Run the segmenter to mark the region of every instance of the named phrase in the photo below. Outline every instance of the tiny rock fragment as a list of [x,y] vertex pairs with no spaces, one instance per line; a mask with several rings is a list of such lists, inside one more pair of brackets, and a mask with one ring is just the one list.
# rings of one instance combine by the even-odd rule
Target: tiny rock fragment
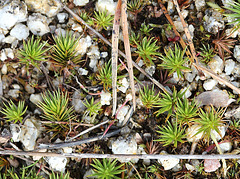
[[[164,170],[169,170],[173,168],[178,164],[180,160],[176,158],[177,159],[159,159],[158,161],[164,168]],[[167,152],[165,151],[163,151],[159,153],[162,155],[167,155]]]
[[205,159],[204,162],[204,171],[207,172],[213,172],[217,170],[221,165],[218,159]]
[[201,93],[201,94],[196,97],[196,101],[198,102],[200,106],[207,105],[212,105],[216,107],[225,107],[232,103],[232,102],[236,100],[229,98],[228,93],[220,90],[216,90],[218,91],[209,91]]

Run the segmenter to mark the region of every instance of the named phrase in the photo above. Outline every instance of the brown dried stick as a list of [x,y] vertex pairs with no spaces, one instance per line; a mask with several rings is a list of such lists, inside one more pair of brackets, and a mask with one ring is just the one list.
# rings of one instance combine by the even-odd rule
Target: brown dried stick
[[129,39],[128,27],[127,16],[127,0],[122,0],[121,16],[122,24],[123,33],[124,43],[125,50],[128,67],[128,70],[130,82],[131,90],[132,94],[133,104],[134,112],[136,108],[135,85],[134,84],[133,67],[131,53]]
[[121,0],[118,0],[117,6],[115,12],[113,27],[112,34],[112,84],[113,102],[113,108],[112,115],[114,115],[116,111],[117,103],[117,70],[118,54],[118,50],[119,32],[120,21],[121,13]]
[[[93,32],[100,38],[108,45],[111,47],[112,47],[112,44],[98,32],[94,29],[91,27],[76,14],[70,9],[66,6],[64,6],[64,9],[68,12],[78,21],[84,25]],[[134,67],[136,68],[148,78],[157,86],[162,90],[167,93],[171,95],[172,95],[172,92],[167,89],[161,84],[147,73],[133,61],[132,62]],[[118,50],[118,53],[123,57],[126,59],[126,56],[122,51]]]
[[166,160],[173,159],[240,159],[240,155],[233,154],[213,155],[170,155],[162,155],[156,154],[158,155],[146,154],[105,154],[85,153],[62,153],[62,154],[50,152],[42,152],[22,151],[2,150],[0,150],[0,155],[12,155],[17,156],[15,155],[21,156],[19,155],[30,156],[39,156],[44,157],[42,156],[50,157],[54,157],[81,158],[114,158],[129,159],[127,158],[136,159],[162,159]]

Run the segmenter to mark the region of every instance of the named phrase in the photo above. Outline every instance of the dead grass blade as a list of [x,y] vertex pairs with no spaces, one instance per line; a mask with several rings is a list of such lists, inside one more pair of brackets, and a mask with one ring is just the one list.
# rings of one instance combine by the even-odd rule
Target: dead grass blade
[[128,68],[129,77],[130,81],[131,90],[132,94],[133,104],[134,112],[136,108],[135,85],[134,84],[133,67],[131,53],[129,39],[128,27],[127,16],[127,0],[122,0],[121,16],[122,24],[123,35],[125,51],[127,60]]
[[113,102],[113,106],[112,115],[114,115],[116,111],[117,105],[117,70],[118,54],[118,50],[119,32],[120,21],[121,13],[121,0],[118,0],[117,7],[116,7],[114,20],[112,34],[112,86]]
[[174,3],[180,18],[184,29],[184,31],[188,41],[188,44],[190,48],[192,56],[196,64],[197,63],[198,65],[198,60],[196,56],[196,53],[193,43],[190,33],[188,29],[188,27],[185,22],[183,16],[181,14],[179,6],[177,0],[173,0]]
[[[112,47],[112,44],[104,37],[98,32],[87,24],[83,19],[82,19],[75,13],[65,5],[64,4],[63,8],[74,17],[75,21],[76,20],[87,27],[90,30],[94,33],[100,38],[108,45],[111,47]],[[161,84],[147,73],[138,65],[133,61],[132,62],[133,66],[136,68],[142,73],[149,79],[157,86],[162,90],[167,93],[171,95],[172,95],[172,92],[167,89]],[[120,55],[126,59],[126,56],[122,51],[118,50],[118,52]]]

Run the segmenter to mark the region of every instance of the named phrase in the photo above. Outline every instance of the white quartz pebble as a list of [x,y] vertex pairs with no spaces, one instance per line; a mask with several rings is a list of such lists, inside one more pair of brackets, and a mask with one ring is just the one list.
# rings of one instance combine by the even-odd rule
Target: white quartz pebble
[[16,24],[12,30],[10,31],[10,35],[18,39],[18,40],[22,40],[26,39],[29,35],[29,29],[26,25],[19,23],[20,24]]

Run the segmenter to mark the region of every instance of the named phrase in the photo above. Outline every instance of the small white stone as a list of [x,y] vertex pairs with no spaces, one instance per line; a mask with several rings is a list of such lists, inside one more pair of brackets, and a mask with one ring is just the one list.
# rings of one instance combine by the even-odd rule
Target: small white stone
[[216,86],[218,82],[217,81],[213,79],[208,79],[210,80],[206,80],[203,85],[203,88],[206,90],[211,90]]
[[128,101],[132,100],[132,94],[129,93],[128,95],[127,93],[126,100],[130,100]]
[[89,4],[89,0],[73,0],[73,3],[77,6],[85,6],[88,2]]
[[[121,137],[116,140],[113,141],[111,146],[113,154],[136,154],[138,153],[138,149],[137,144],[135,137],[131,135],[127,139],[121,138]],[[122,162],[129,162],[130,160],[132,161],[130,162],[137,163],[138,161],[138,159],[133,159],[129,158],[129,159],[118,158],[119,161]]]
[[7,65],[5,63],[2,67],[1,71],[3,75],[6,75],[7,73]]
[[11,31],[10,30],[10,35],[18,39],[18,40],[22,40],[27,39],[27,38],[29,35],[29,28],[25,25],[21,23],[18,24],[17,23]]
[[198,130],[199,132],[200,126],[198,125],[191,125],[191,126],[187,128],[186,132],[187,136],[186,134],[186,139],[190,142],[196,142],[200,140],[203,136],[203,132],[201,132],[197,134]]
[[231,59],[227,60],[225,62],[225,69],[226,75],[230,75],[233,71],[235,66],[235,62]]
[[30,150],[34,150],[36,142],[37,139],[40,134],[41,131],[40,130],[41,126],[39,122],[33,118],[35,117],[28,119],[24,122],[24,124],[21,128],[21,132],[19,138],[22,143],[24,146],[25,150],[29,151]]
[[101,105],[110,105],[110,102],[112,98],[111,95],[111,93],[102,91],[101,95],[100,93],[101,99]]
[[168,1],[167,10],[168,14],[171,15],[174,11],[174,5],[172,1]]
[[217,55],[215,55],[212,59],[208,64],[208,65],[214,73],[221,74],[223,70],[224,64],[223,65],[223,60]]
[[181,13],[184,19],[188,16],[189,12],[188,10],[184,9],[181,11]]
[[31,94],[30,97],[30,101],[35,104],[39,104],[37,103],[42,102],[42,98],[41,94]]
[[79,68],[78,71],[79,75],[83,75],[84,76],[88,75],[88,70],[82,69],[84,68]]
[[83,30],[82,26],[79,24],[74,23],[72,26],[72,30],[80,32],[84,31]]
[[195,167],[194,166],[187,163],[185,165],[187,170],[194,171],[195,169]]
[[232,143],[230,142],[222,142],[224,143],[220,143],[219,146],[224,154],[224,152],[229,152],[232,148]]
[[29,9],[30,10],[34,12],[42,13],[43,14],[49,16],[47,17],[52,17],[56,15],[57,15],[58,12],[62,9],[62,5],[60,1],[58,0],[25,0],[26,3]]
[[127,78],[124,78],[120,80],[119,81],[120,86],[117,86],[117,90],[118,89],[124,93],[126,93],[126,89],[127,90],[129,86],[129,82],[128,82]]
[[188,98],[192,95],[191,91],[189,87],[187,87],[189,88],[185,87],[184,86],[183,91],[185,91],[184,97],[187,98]]
[[108,56],[108,52],[101,52],[100,55],[101,58],[106,58]]
[[[2,28],[6,30],[11,29],[15,24],[19,22],[23,22],[26,21],[27,17],[27,7],[24,1],[16,0],[12,0],[10,1],[6,0],[4,4],[0,9],[0,28]],[[3,0],[2,2],[4,2]]]
[[29,84],[26,84],[25,86],[25,90],[30,94],[31,94],[35,93],[35,89]]
[[218,134],[218,132],[214,130],[215,131],[211,130],[211,133],[215,135],[216,140],[218,141],[224,137],[227,129],[228,128],[224,125],[219,127],[218,128],[220,132],[220,134]]
[[115,14],[115,10],[117,5],[117,2],[115,2],[112,0],[98,0],[96,4],[96,7],[97,11],[103,11],[107,10],[110,15],[114,15]]
[[68,14],[66,13],[58,13],[57,16],[59,23],[64,23],[67,18],[68,18]]
[[85,105],[84,105],[82,100],[84,96],[78,91],[75,91],[73,94],[71,103],[77,113],[81,113],[85,111],[86,109]]
[[63,147],[63,152],[66,153],[72,153],[73,149],[74,148],[68,147]]
[[205,0],[195,0],[195,4],[197,11],[199,11],[206,5]]
[[[32,156],[33,160],[36,161],[41,159],[43,157],[41,156]],[[47,152],[47,149],[38,149],[38,152]]]
[[67,162],[67,158],[63,157],[48,157],[47,162],[49,164],[50,168],[51,169],[55,171],[64,172],[65,170],[65,169]]
[[[179,162],[181,160],[177,159],[173,159],[175,158],[171,159],[158,159],[158,161],[164,168],[164,170],[169,170],[176,166]],[[166,155],[169,154],[165,151],[161,151],[160,154],[162,155]]]
[[87,54],[90,59],[96,59],[96,60],[100,59],[100,54],[99,49],[97,45],[93,45],[95,46],[91,46],[88,53]]
[[98,60],[96,59],[90,59],[89,67],[93,69],[94,72],[98,71],[97,70],[97,66]]
[[234,56],[239,63],[240,61],[240,45],[235,45],[234,50]]
[[180,32],[184,32],[184,29],[181,21],[175,21],[173,22],[175,26],[179,33]]
[[5,48],[5,50],[7,57],[13,59],[14,58],[14,54],[12,49],[10,48]]
[[2,40],[5,39],[5,35],[1,33],[0,34],[0,42],[4,41]]
[[145,70],[151,77],[155,72],[155,67],[156,69],[155,65],[150,65],[152,66],[147,66],[145,69]]
[[191,81],[192,83],[196,75],[196,73],[188,72],[183,74],[185,75],[184,76],[187,81],[191,83]]
[[144,62],[141,58],[138,63],[138,64],[141,68],[144,64]]
[[4,48],[3,50],[2,48],[1,53],[1,61],[5,61],[7,58],[7,56]]
[[219,30],[223,29],[225,27],[222,13],[219,12],[211,9],[211,10],[206,11],[206,15],[203,18],[204,22],[203,23],[205,29],[209,32],[214,33],[212,34],[217,34]]
[[14,89],[18,89],[19,91],[20,87],[18,84],[12,84],[12,86]]
[[118,123],[120,126],[124,120],[126,114],[128,113],[129,107],[130,106],[126,105],[121,108],[122,105],[118,105],[117,113],[118,111],[117,115]]
[[12,136],[12,140],[15,142],[19,142],[20,140],[19,141],[19,136],[21,132],[21,127],[17,124],[10,124],[10,129]]
[[19,96],[20,91],[17,89],[12,89],[8,91],[8,95],[12,97],[13,98],[18,98]]
[[86,36],[88,37],[82,38],[80,39],[76,48],[77,54],[79,54],[83,55],[87,52],[87,48],[88,48],[92,45],[92,41],[90,37],[91,36]]
[[28,17],[28,19],[27,24],[30,30],[34,35],[38,35],[41,36],[49,32],[50,32],[50,28],[48,26],[49,23],[47,17],[42,15],[39,13],[34,13]]
[[16,39],[16,38],[10,35],[9,35],[1,41],[4,43],[12,44]]

